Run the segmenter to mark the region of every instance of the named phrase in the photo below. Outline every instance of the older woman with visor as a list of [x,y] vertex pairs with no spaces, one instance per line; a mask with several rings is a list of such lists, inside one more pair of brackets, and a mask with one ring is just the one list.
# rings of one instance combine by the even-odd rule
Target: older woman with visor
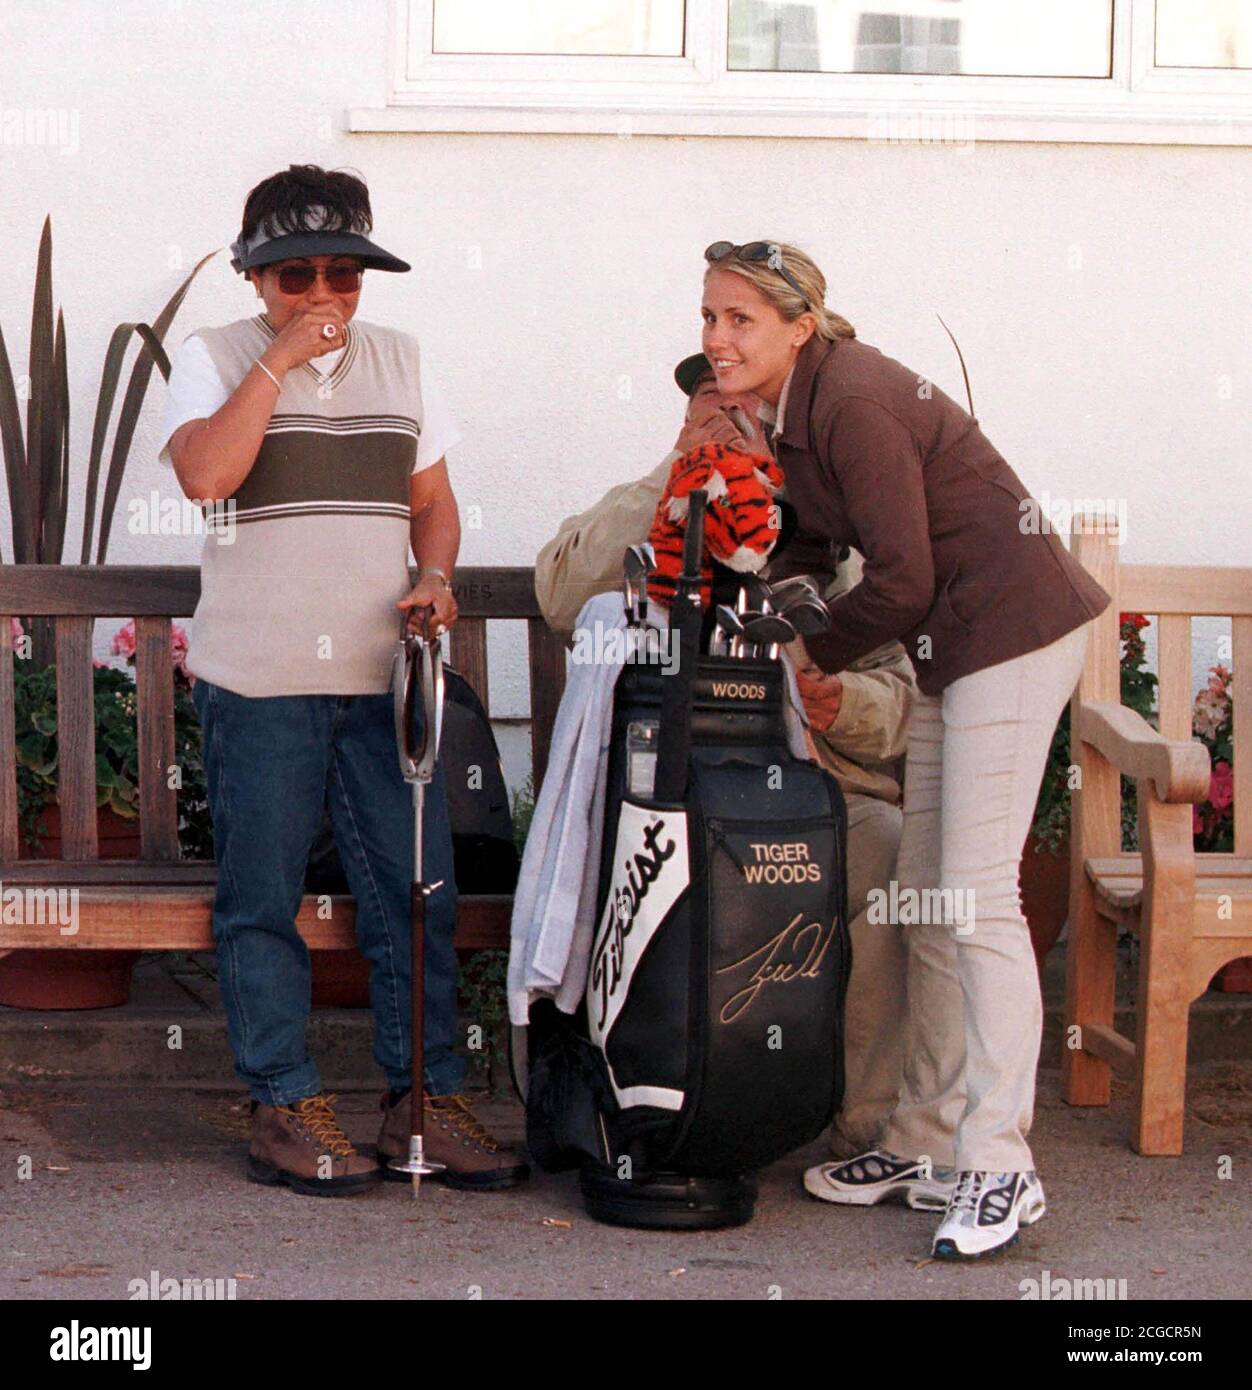
[[[389,686],[392,654],[402,623],[428,612],[435,633],[457,619],[451,582],[461,531],[444,453],[459,439],[417,340],[408,333],[355,318],[365,269],[404,273],[410,266],[374,243],[368,189],[358,177],[311,166],[293,166],[258,183],[248,196],[232,263],[263,303],[265,312],[193,334],[172,360],[162,452],[188,496],[224,504],[228,533],[206,536],[188,665],[201,723],[218,874],[213,920],[223,1004],[236,1068],[253,1098],[248,1174],[255,1181],[324,1197],[362,1192],[389,1173],[386,1162],[407,1152],[411,1053],[409,905],[414,862],[414,811],[399,767]],[[356,910],[357,937],[370,966],[376,1058],[387,1080],[376,1155],[360,1154],[342,1130],[305,1044],[311,982],[308,951],[295,925],[311,847],[327,807]],[[473,1191],[509,1186],[526,1177],[526,1165],[495,1142],[461,1095],[464,1063],[455,1051],[457,966],[453,943],[456,891],[446,790],[440,767],[428,792],[423,833],[425,871],[444,886],[429,899],[426,921],[426,1154],[446,1166],[445,1181]],[[410,551],[422,571],[415,587],[407,571]]]

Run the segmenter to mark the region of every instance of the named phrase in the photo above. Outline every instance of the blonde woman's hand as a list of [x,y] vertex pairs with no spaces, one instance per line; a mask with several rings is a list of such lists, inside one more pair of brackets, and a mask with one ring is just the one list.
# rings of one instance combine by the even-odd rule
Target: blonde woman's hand
[[843,686],[839,675],[826,673],[813,664],[799,639],[788,646],[795,662],[798,689],[811,727],[820,732],[827,732],[838,718],[842,703]]

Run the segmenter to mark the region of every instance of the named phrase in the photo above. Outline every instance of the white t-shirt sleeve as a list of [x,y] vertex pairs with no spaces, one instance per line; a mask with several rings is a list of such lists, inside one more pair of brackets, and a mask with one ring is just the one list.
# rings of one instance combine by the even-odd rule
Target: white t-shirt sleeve
[[160,430],[159,461],[172,468],[173,464],[168,447],[170,438],[183,425],[194,419],[208,418],[224,405],[231,394],[222,381],[204,341],[194,334],[186,339],[171,359],[171,369]]
[[423,471],[438,462],[448,451],[461,441],[462,436],[449,409],[437,379],[427,362],[423,358],[420,368],[421,379],[420,386],[424,418],[417,449],[414,473]]

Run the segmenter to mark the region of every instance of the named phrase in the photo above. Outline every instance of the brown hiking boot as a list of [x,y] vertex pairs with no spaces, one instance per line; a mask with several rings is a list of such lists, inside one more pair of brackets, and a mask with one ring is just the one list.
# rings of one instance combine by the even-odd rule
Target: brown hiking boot
[[[529,1177],[529,1167],[518,1154],[499,1145],[473,1113],[464,1095],[424,1097],[424,1150],[426,1158],[445,1165],[446,1171],[435,1175],[453,1188],[480,1191],[495,1191],[513,1187]],[[407,1092],[393,1104],[385,1094],[381,1102],[384,1115],[377,1146],[378,1159],[383,1176],[389,1180],[410,1182],[409,1175],[387,1168],[389,1160],[408,1156],[410,1133],[410,1098]]]
[[289,1106],[271,1106],[256,1102],[252,1115],[252,1136],[248,1158],[249,1179],[265,1185],[287,1185],[302,1195],[346,1196],[374,1187],[379,1177],[374,1161],[356,1151],[340,1128],[332,1108],[336,1097],[323,1093],[300,1100]]

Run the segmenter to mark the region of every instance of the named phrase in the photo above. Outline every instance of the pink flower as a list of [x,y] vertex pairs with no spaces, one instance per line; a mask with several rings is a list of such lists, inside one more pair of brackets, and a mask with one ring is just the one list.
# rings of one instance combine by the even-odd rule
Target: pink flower
[[113,640],[111,648],[114,655],[122,655],[129,661],[134,661],[136,642],[135,624],[133,618],[119,629]]
[[24,629],[20,619],[16,617],[11,617],[11,633],[12,641],[16,644],[19,638],[24,635]]
[[189,641],[186,631],[177,624],[171,624],[171,654],[174,665],[180,671],[186,674],[185,663],[189,648]]
[[1206,688],[1198,693],[1195,699],[1193,710],[1193,732],[1203,737],[1214,738],[1226,720],[1228,711],[1221,698],[1210,689]]
[[1233,770],[1231,764],[1223,760],[1219,760],[1212,769],[1209,797],[1209,801],[1216,811],[1225,811],[1233,805]]
[[[185,662],[189,648],[189,641],[186,631],[176,623],[171,623],[170,649],[173,665],[181,673],[189,676],[185,669]],[[124,656],[132,665],[135,659],[136,639],[135,623],[133,619],[119,629],[113,640],[112,649],[113,654]]]

